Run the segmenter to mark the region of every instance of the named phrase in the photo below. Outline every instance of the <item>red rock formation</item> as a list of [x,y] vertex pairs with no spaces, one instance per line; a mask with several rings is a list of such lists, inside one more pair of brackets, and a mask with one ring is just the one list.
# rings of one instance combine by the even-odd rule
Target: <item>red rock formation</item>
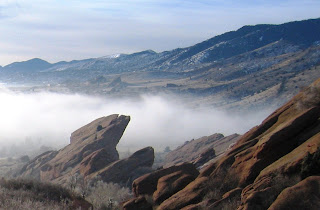
[[196,178],[196,176],[190,174],[186,174],[181,171],[177,171],[179,172],[172,173],[162,177],[158,180],[157,189],[153,194],[153,200],[155,204],[159,204],[174,194],[181,190]]
[[47,151],[34,158],[34,159],[30,161],[20,170],[20,174],[18,174],[19,176],[28,178],[29,177],[35,178],[35,179],[39,180],[40,178],[40,171],[43,166],[49,161],[53,159],[57,154],[59,152],[55,151]]
[[116,147],[130,120],[130,116],[120,116],[115,114],[95,120],[72,133],[71,137],[70,144],[57,152],[48,152],[39,156],[25,166],[21,172],[21,176],[26,176],[39,177],[43,181],[65,182],[69,176],[76,173],[80,173],[85,176],[86,176],[104,168],[113,162],[119,160],[119,156]]
[[203,166],[203,165],[211,160],[216,157],[215,150],[212,148],[208,148],[208,149],[204,151],[204,152],[199,155],[199,157],[194,160],[193,163],[196,167],[200,167]]
[[[225,137],[221,134],[217,133],[210,136],[205,136],[195,140],[187,141],[185,144],[170,152],[166,155],[164,167],[168,167],[174,165],[185,162],[198,162],[197,167],[202,165],[212,159],[207,155],[203,155],[209,150],[215,151],[215,155],[213,158],[221,155],[227,150],[229,146],[237,141],[240,135],[235,134]],[[202,158],[201,160],[201,155],[208,158]]]
[[192,182],[187,185],[184,189],[173,195],[166,200],[162,203],[160,205],[157,210],[171,210],[182,209],[182,208],[191,204],[195,204],[200,202],[202,201],[204,196],[208,193],[209,189],[208,188],[208,178],[206,177],[202,177],[196,179]]
[[273,203],[268,209],[271,210],[292,209],[309,210],[316,210],[320,209],[320,176],[311,176],[291,187],[289,187],[282,191],[277,198]]
[[173,173],[180,171],[184,174],[188,174],[194,177],[196,177],[199,173],[196,169],[193,164],[189,163],[185,163],[179,165],[159,170],[156,171],[145,175],[140,177],[134,181],[132,185],[135,196],[143,195],[147,194],[148,195],[153,195],[153,194],[157,189],[158,180],[162,177],[166,176]]
[[147,147],[145,148],[140,150],[136,152],[128,158],[116,161],[112,163],[108,166],[92,174],[91,176],[100,176],[103,181],[107,183],[111,182],[116,183],[122,183],[124,184],[134,175],[135,171],[141,167],[152,167],[154,160],[154,149],[151,147]]
[[[241,210],[267,209],[274,202],[279,203],[277,197],[281,191],[296,184],[300,181],[300,176],[302,168],[302,162],[309,154],[313,154],[320,146],[320,78],[310,86],[272,114],[258,126],[253,128],[241,137],[239,141],[221,158],[216,162],[205,168],[196,179],[184,188],[161,203],[158,209],[195,209],[199,207],[200,203],[206,208],[215,208],[214,205],[223,206],[224,195],[228,192],[232,192],[239,187],[243,188],[240,201],[240,196],[234,196],[238,198],[230,208]],[[215,198],[210,202],[204,202],[203,199],[208,194],[214,194]],[[310,204],[302,205],[300,209],[307,209]],[[239,195],[239,190],[235,191]]]
[[153,209],[152,204],[150,204],[144,196],[139,196],[139,197],[131,199],[123,204],[122,205],[123,210],[151,210]]

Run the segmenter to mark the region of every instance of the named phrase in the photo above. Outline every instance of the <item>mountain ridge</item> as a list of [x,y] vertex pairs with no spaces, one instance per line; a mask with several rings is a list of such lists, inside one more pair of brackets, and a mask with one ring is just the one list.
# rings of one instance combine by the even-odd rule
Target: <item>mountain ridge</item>
[[[299,21],[295,21],[276,25],[272,24],[245,25],[237,30],[224,33],[213,37],[192,46],[181,48],[177,48],[169,51],[165,51],[158,53],[152,50],[146,50],[129,54],[117,54],[120,56],[105,56],[98,58],[93,58],[69,61],[61,61],[51,64],[46,61],[36,58],[25,61],[12,63],[8,65],[4,66],[2,70],[8,70],[13,67],[16,70],[22,70],[21,64],[28,65],[36,59],[46,62],[46,65],[39,66],[42,71],[47,70],[54,71],[62,65],[70,65],[84,62],[88,65],[78,65],[77,67],[87,69],[95,67],[90,62],[94,61],[96,65],[100,65],[95,62],[105,60],[116,60],[123,61],[124,58],[130,59],[138,57],[142,55],[150,58],[154,64],[154,69],[166,70],[174,68],[176,63],[183,62],[192,65],[192,64],[212,62],[222,59],[226,59],[258,48],[279,40],[286,40],[290,42],[304,47],[309,46],[313,43],[320,40],[320,18],[317,19],[312,19]],[[142,71],[146,68],[151,68],[148,65],[144,66],[142,64]],[[66,67],[63,69],[73,69],[73,67],[64,66]],[[197,60],[194,56],[202,57]],[[236,43],[240,43],[238,47]]]
[[15,62],[7,65],[3,67],[4,70],[8,69],[11,71],[22,71],[27,72],[33,70],[33,71],[37,71],[42,70],[42,69],[51,67],[53,64],[39,58],[34,58],[29,60],[20,62]]

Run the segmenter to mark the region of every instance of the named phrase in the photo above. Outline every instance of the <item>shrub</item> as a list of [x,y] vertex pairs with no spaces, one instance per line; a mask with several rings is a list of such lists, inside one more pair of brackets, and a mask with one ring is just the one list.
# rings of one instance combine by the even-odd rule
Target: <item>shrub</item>
[[303,160],[301,166],[301,170],[300,175],[301,179],[304,179],[308,177],[309,176],[315,175],[319,175],[320,173],[320,147],[318,147],[317,151],[312,154],[308,153],[308,154]]
[[91,187],[90,193],[87,195],[86,199],[93,205],[94,209],[119,209],[119,204],[131,198],[132,196],[128,188],[121,187],[120,185],[113,183],[106,183],[100,180],[99,180],[92,186]]
[[113,183],[107,183],[103,182],[99,176],[92,179],[85,179],[81,174],[75,174],[69,178],[68,183],[67,183],[71,191],[75,192],[75,193],[79,194],[93,205],[94,209],[119,209],[119,204],[127,200],[132,197],[129,188],[121,187],[120,185]]
[[163,152],[166,153],[167,153],[171,152],[171,150],[169,146],[166,146]]
[[29,156],[27,155],[23,155],[25,156],[22,156],[18,159],[22,162],[29,162],[30,160]]
[[103,129],[102,125],[98,125],[96,129],[98,131],[102,130]]

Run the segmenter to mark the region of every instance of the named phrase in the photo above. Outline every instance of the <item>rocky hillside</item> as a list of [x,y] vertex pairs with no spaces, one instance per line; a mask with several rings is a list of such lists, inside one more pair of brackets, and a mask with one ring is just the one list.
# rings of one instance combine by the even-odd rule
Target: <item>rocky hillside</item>
[[42,154],[32,160],[22,168],[18,176],[24,178],[29,177],[38,179],[42,181],[51,181],[57,183],[66,183],[70,177],[79,174],[86,178],[92,178],[99,176],[103,181],[117,183],[124,185],[124,184],[142,174],[140,168],[151,168],[154,160],[154,151],[152,147],[148,147],[138,151],[126,159],[120,160],[116,147],[126,128],[130,120],[129,116],[118,115],[116,114],[97,119],[92,122],[73,132],[70,139],[70,144],[58,151],[49,151]]
[[[290,207],[302,209],[320,209],[320,164],[319,160],[320,154],[320,78],[266,118],[260,125],[253,128],[241,137],[237,143],[222,157],[217,161],[203,169],[193,181],[184,182],[178,181],[188,174],[181,169],[177,175],[170,168],[157,171],[139,178],[133,182],[133,187],[136,197],[124,204],[124,209],[131,209],[135,202],[141,206],[148,206],[157,205],[159,209],[250,209],[254,210],[261,209],[281,209]],[[159,188],[167,192],[165,198],[159,201],[157,196]],[[143,198],[152,195],[154,204]],[[162,170],[170,170],[169,175]],[[151,190],[148,186],[154,186]]]

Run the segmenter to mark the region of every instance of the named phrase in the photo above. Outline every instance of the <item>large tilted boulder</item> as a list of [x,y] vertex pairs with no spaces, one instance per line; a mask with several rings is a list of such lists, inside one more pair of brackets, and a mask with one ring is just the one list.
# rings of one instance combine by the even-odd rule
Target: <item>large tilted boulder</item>
[[72,175],[78,173],[82,174],[84,176],[94,173],[106,167],[112,163],[119,160],[119,155],[116,149],[116,147],[126,128],[130,120],[130,117],[121,115],[114,114],[107,117],[104,117],[97,119],[90,123],[82,127],[71,134],[70,144],[58,151],[52,152],[47,152],[37,157],[25,166],[20,172],[20,176],[24,177],[28,176],[35,177],[39,177],[43,181],[53,181],[63,183]]

